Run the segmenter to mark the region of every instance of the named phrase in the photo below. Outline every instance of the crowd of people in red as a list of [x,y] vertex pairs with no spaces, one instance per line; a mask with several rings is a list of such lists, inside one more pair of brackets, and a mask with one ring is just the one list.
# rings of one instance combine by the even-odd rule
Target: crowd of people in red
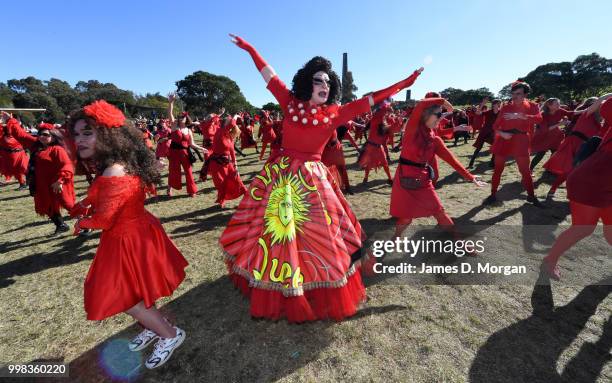
[[[102,229],[99,247],[85,282],[85,309],[88,319],[100,320],[125,311],[145,328],[128,346],[138,352],[157,339],[154,352],[145,363],[150,369],[163,365],[186,337],[184,330],[172,325],[155,307],[155,300],[172,294],[184,278],[187,261],[167,235],[158,219],[144,209],[145,198],[161,185],[161,168],[168,163],[167,196],[183,188],[183,173],[187,193],[194,198],[198,191],[192,168],[199,157],[203,162],[198,179],[205,183],[210,175],[217,192],[216,202],[223,208],[228,201],[242,199],[219,240],[231,280],[249,300],[251,316],[300,322],[330,318],[340,320],[354,314],[367,295],[360,274],[373,265],[363,248],[365,234],[344,195],[352,193],[344,155],[344,139],[359,153],[357,163],[364,172],[363,184],[367,186],[371,170],[382,168],[391,187],[389,214],[396,219],[396,237],[417,217],[434,217],[443,228],[453,232],[454,226],[435,189],[438,176],[438,156],[477,188],[487,185],[471,172],[485,143],[490,145],[492,173],[490,195],[482,204],[495,204],[502,173],[510,157],[515,160],[530,203],[544,208],[534,191],[532,172],[548,151],[553,153],[543,167],[556,176],[547,198],[552,198],[557,188],[566,180],[573,225],[560,236],[542,263],[542,272],[554,279],[561,278],[557,262],[564,252],[594,230],[599,221],[603,221],[605,238],[612,244],[612,107],[611,94],[589,99],[573,108],[554,98],[539,102],[529,99],[530,85],[519,80],[511,84],[512,99],[485,101],[460,111],[434,91],[408,107],[394,108],[391,97],[420,78],[422,67],[397,83],[340,106],[340,80],[324,57],[314,57],[297,72],[290,90],[251,44],[232,34],[232,42],[250,55],[266,86],[279,103],[280,111],[241,112],[231,115],[221,110],[195,122],[187,112],[174,115],[175,94],[169,95],[168,116],[151,128],[141,121],[129,122],[120,110],[101,99],[75,112],[63,125],[40,123],[36,137],[26,132],[16,117],[2,111],[0,135],[0,171],[6,182],[15,177],[21,190],[30,189],[36,213],[46,216],[56,225],[55,234],[69,229],[63,219],[62,208],[76,218],[75,234]],[[237,155],[248,149],[254,149],[264,168],[245,185],[238,169]],[[475,138],[475,150],[465,168],[444,143],[450,140],[454,145]],[[75,202],[74,175],[86,175],[90,185],[85,199]],[[390,150],[401,153],[395,172],[392,176]]]

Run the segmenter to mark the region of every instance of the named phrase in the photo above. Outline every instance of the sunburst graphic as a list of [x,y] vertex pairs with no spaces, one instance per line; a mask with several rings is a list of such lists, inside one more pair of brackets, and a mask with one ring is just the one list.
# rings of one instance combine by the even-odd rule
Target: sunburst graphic
[[297,232],[303,223],[309,221],[308,212],[310,205],[306,200],[307,192],[295,174],[280,174],[274,186],[269,198],[264,217],[266,226],[266,230],[263,235],[271,234],[271,244],[290,242],[295,238]]

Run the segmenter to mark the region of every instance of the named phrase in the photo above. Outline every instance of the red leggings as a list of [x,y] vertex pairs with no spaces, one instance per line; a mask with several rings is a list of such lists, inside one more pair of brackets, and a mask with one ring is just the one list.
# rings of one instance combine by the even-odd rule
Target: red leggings
[[562,233],[558,237],[550,251],[549,255],[546,257],[550,263],[555,264],[562,255],[566,251],[578,242],[592,234],[596,227],[599,220],[601,219],[603,223],[604,236],[609,244],[612,245],[612,206],[601,208],[591,206],[572,201],[570,201],[570,207],[572,219],[572,225]]
[[[529,196],[534,196],[534,189],[533,182],[529,166],[530,163],[529,156],[521,156],[515,158],[515,160],[522,178],[521,181]],[[491,182],[491,194],[495,195],[497,191],[505,165],[507,157],[498,155],[496,155],[495,160],[494,171]]]
[[185,173],[187,191],[189,195],[193,195],[197,193],[197,186],[194,180],[192,172],[192,167],[187,155],[183,150],[170,149],[168,157],[169,165],[168,186],[177,190],[182,190],[181,167],[182,167]]
[[[443,210],[432,216],[434,216],[440,226],[446,230],[453,232],[454,224],[453,220],[447,214],[444,210]],[[396,236],[400,236],[403,231],[411,224],[413,218],[398,218],[396,222]]]

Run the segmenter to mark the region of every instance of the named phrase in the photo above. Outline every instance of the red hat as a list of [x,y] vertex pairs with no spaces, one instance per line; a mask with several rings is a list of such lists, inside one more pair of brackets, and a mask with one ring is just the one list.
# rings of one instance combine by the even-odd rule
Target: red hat
[[86,115],[92,119],[99,125],[108,128],[115,128],[123,126],[125,122],[125,115],[116,107],[103,100],[98,100],[84,107],[83,110]]
[[440,94],[436,92],[431,91],[426,93],[424,98],[440,98],[441,96]]

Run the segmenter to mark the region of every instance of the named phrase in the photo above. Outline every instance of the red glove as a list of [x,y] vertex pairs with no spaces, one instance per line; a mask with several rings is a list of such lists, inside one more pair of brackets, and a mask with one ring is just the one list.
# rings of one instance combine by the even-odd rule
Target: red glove
[[232,37],[232,41],[239,47],[247,51],[251,56],[258,70],[260,71],[268,65],[265,61],[259,54],[253,46],[240,37],[232,34],[229,35]]

